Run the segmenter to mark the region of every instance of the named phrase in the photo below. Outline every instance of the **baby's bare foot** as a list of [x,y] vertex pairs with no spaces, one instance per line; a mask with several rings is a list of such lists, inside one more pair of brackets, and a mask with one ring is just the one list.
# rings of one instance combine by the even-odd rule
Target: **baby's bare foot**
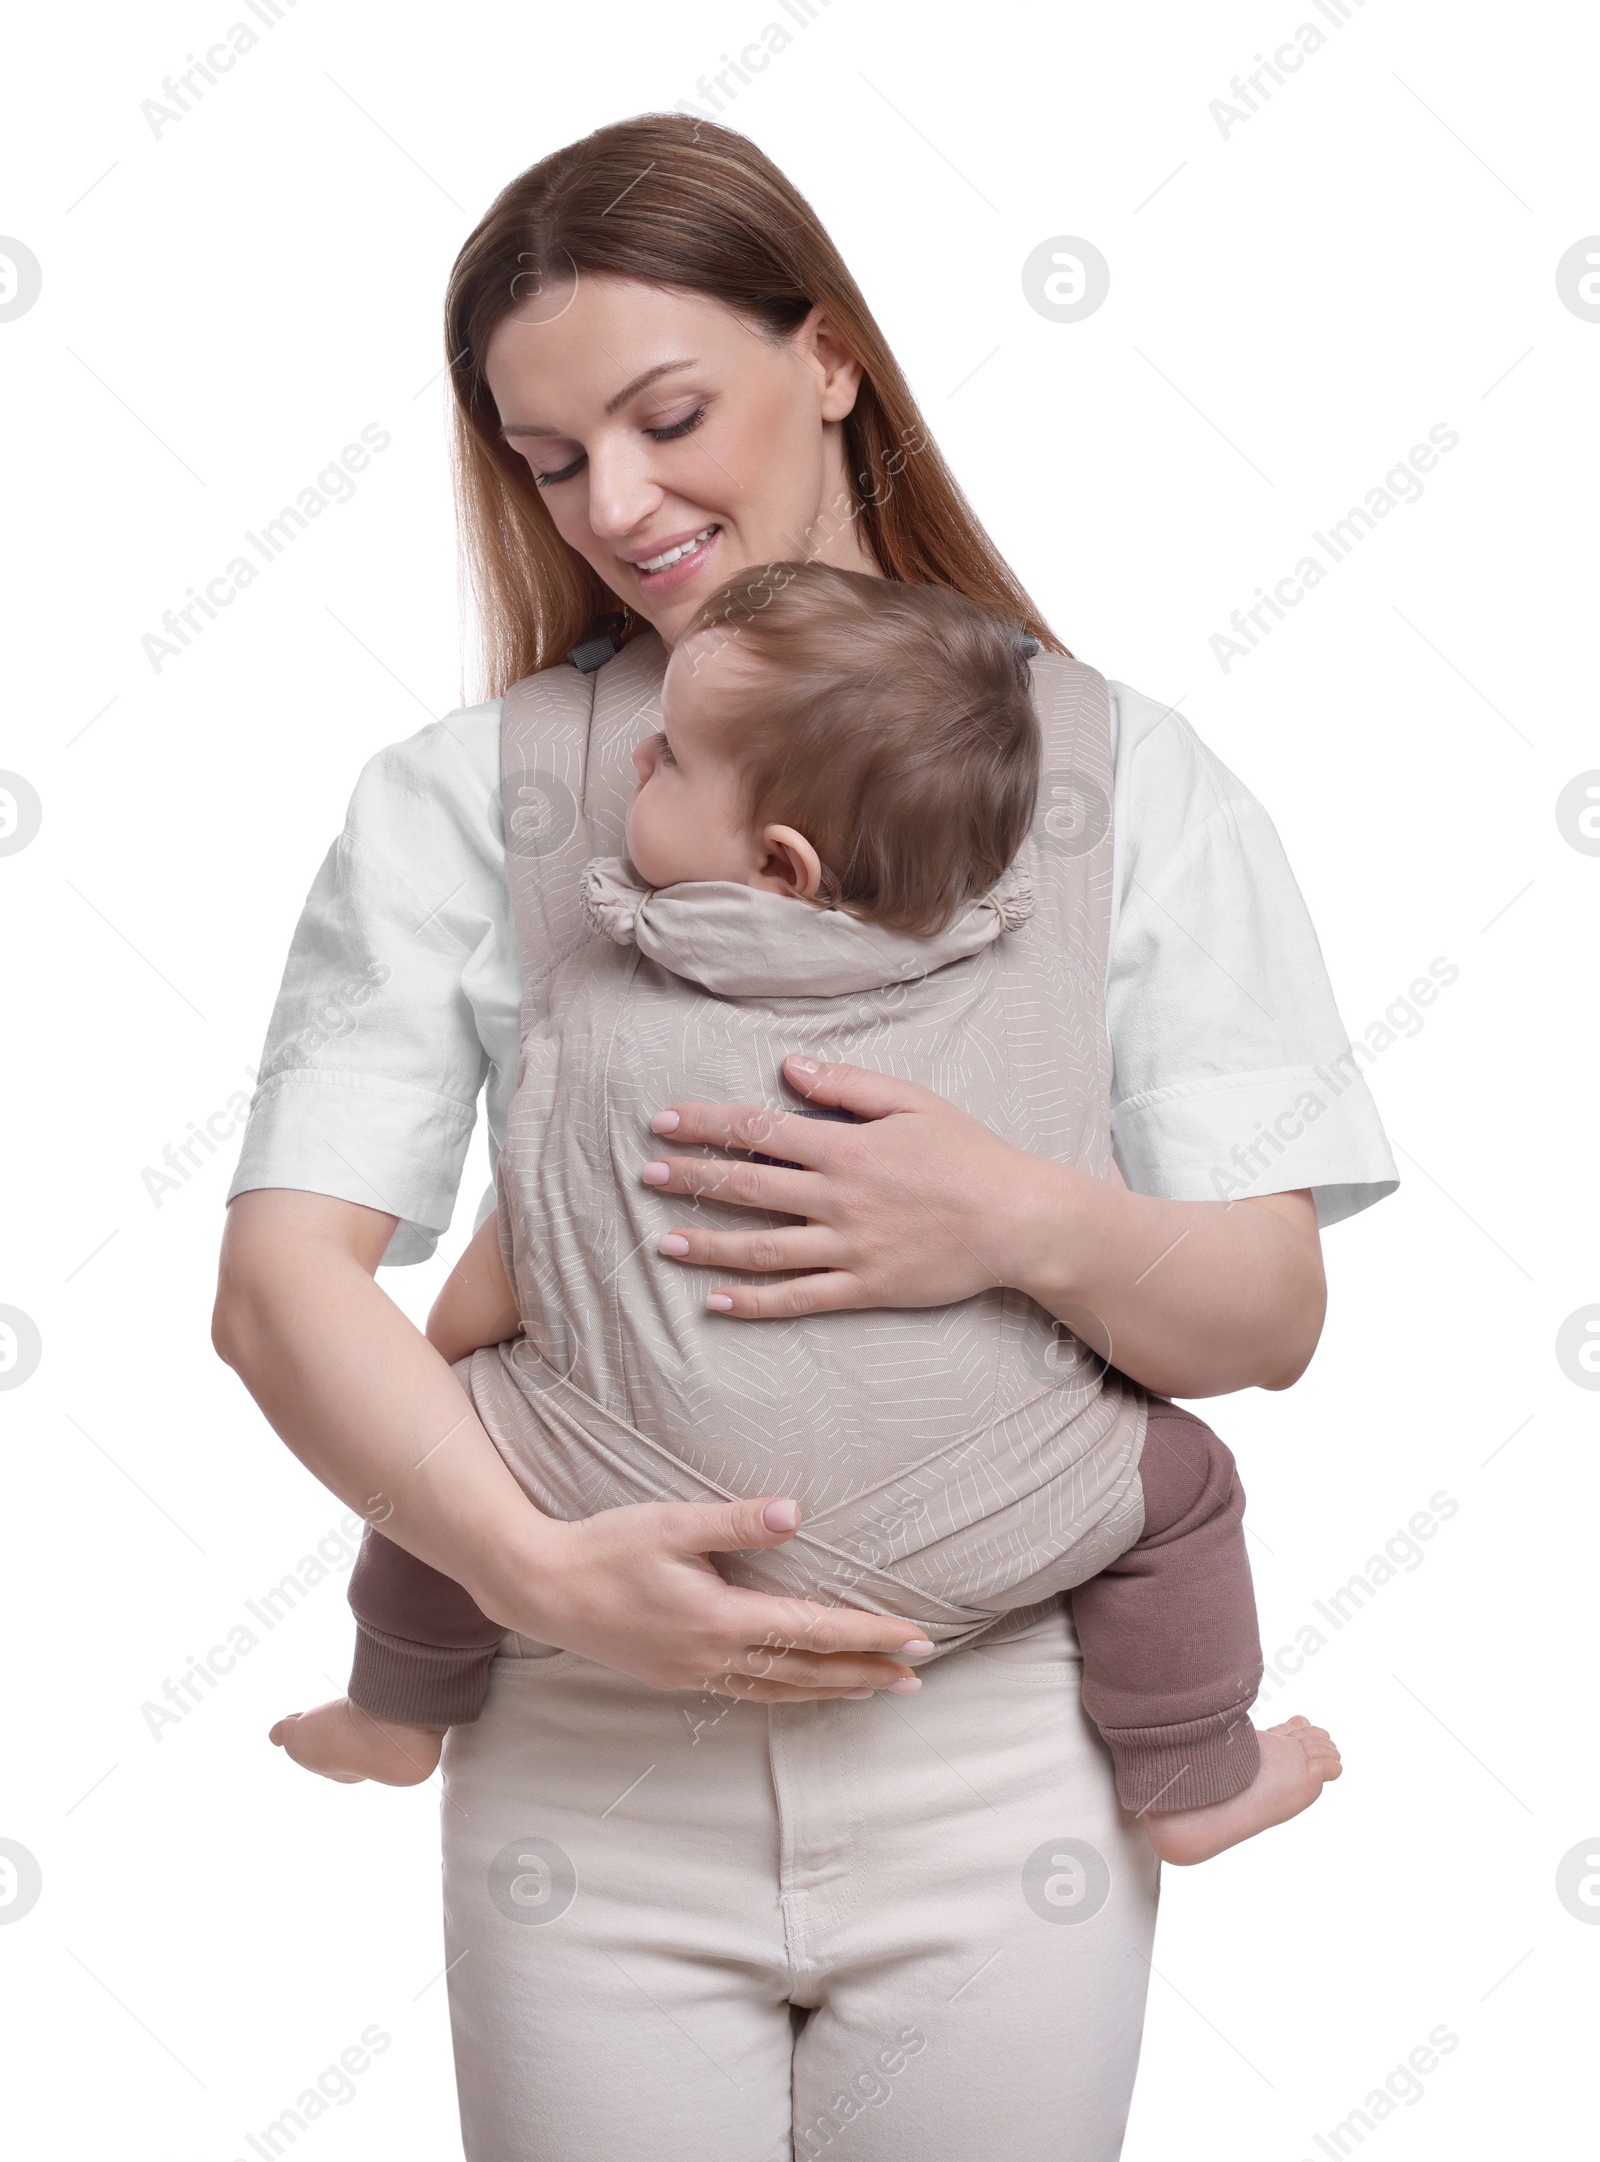
[[1152,1845],[1163,1860],[1178,1864],[1195,1864],[1303,1811],[1317,1799],[1325,1783],[1341,1775],[1340,1753],[1325,1731],[1297,1715],[1285,1724],[1259,1732],[1260,1767],[1249,1788],[1217,1804],[1167,1812],[1147,1812],[1144,1819]]
[[344,1784],[370,1779],[394,1786],[408,1786],[426,1781],[439,1764],[444,1730],[379,1719],[341,1698],[277,1721],[268,1737],[304,1768]]

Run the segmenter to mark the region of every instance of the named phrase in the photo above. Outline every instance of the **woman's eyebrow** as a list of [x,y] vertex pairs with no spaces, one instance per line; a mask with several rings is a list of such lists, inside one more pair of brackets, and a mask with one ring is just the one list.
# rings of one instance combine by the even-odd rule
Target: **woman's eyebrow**
[[[608,416],[613,414],[642,389],[666,374],[692,368],[698,364],[693,357],[659,363],[637,376],[605,403],[604,411]],[[534,424],[502,424],[500,432],[505,439],[520,436],[559,436],[563,431]]]
[[640,390],[663,375],[691,368],[699,364],[693,358],[662,362],[643,372],[607,401],[604,410],[607,415],[612,415]]

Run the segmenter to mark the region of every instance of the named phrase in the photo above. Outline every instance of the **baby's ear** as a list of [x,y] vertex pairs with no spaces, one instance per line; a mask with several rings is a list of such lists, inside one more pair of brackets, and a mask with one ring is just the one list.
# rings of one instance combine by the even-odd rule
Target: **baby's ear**
[[764,881],[804,898],[815,898],[821,886],[822,868],[819,857],[809,841],[793,827],[770,823],[762,831],[761,838],[764,854],[761,868]]

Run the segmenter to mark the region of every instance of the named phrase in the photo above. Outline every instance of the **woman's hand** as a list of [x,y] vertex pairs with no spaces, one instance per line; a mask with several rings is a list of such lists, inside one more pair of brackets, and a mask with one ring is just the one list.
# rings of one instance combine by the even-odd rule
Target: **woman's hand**
[[710,1296],[713,1308],[745,1318],[788,1316],[849,1308],[922,1307],[955,1303],[1007,1281],[1001,1262],[1006,1228],[1023,1204],[1029,1181],[1047,1168],[926,1088],[880,1074],[791,1056],[784,1071],[799,1094],[853,1112],[867,1124],[852,1126],[746,1106],[684,1104],[655,1115],[651,1130],[676,1142],[757,1151],[802,1165],[799,1171],[741,1161],[678,1156],[644,1167],[644,1181],[669,1192],[803,1217],[803,1225],[738,1232],[681,1226],[661,1241],[660,1252],[705,1267],[763,1273],[798,1270],[815,1272],[781,1284],[727,1284]]
[[1304,1189],[1223,1202],[1163,1199],[1017,1149],[931,1091],[887,1076],[791,1056],[784,1072],[799,1094],[853,1112],[866,1124],[842,1125],[744,1105],[677,1105],[655,1116],[651,1130],[674,1140],[783,1158],[802,1168],[677,1156],[644,1167],[643,1180],[665,1191],[804,1218],[796,1225],[731,1232],[682,1222],[659,1242],[662,1255],[716,1271],[810,1272],[780,1283],[725,1283],[709,1296],[711,1308],[738,1318],[786,1317],[849,1308],[912,1308],[958,1302],[998,1286],[1017,1288],[1130,1378],[1165,1396],[1201,1397],[1253,1386],[1286,1388],[1304,1371],[1319,1338],[1326,1298],[1314,1197]]
[[842,1696],[867,1697],[883,1687],[910,1694],[921,1686],[900,1654],[925,1657],[935,1649],[913,1626],[895,1619],[730,1586],[707,1559],[710,1554],[777,1547],[794,1534],[801,1514],[792,1499],[757,1499],[724,1504],[652,1503],[618,1507],[572,1523],[542,1518],[535,1546],[492,1587],[472,1586],[478,1604],[500,1625],[626,1673],[657,1689],[706,1691],[762,1702],[789,1703]]

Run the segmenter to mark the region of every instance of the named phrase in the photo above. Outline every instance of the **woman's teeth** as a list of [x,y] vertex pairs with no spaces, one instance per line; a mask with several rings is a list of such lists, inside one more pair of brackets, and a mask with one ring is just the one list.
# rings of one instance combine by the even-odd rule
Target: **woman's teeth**
[[686,556],[704,543],[718,528],[714,522],[703,529],[689,540],[652,558],[641,560],[636,566],[641,572],[654,573],[664,569]]

